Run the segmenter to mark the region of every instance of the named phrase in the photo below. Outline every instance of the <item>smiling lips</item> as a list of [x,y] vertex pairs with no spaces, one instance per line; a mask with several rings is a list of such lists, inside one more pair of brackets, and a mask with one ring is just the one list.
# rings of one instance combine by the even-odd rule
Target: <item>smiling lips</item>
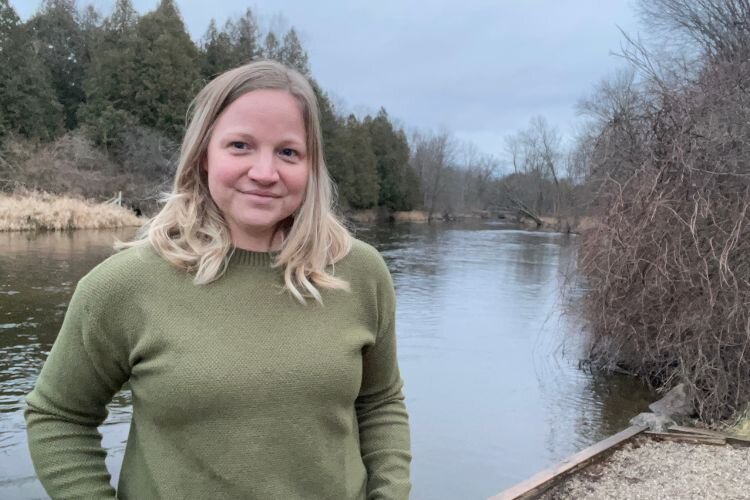
[[267,191],[260,190],[240,191],[242,194],[254,196],[254,197],[270,199],[280,198],[281,196],[275,193]]

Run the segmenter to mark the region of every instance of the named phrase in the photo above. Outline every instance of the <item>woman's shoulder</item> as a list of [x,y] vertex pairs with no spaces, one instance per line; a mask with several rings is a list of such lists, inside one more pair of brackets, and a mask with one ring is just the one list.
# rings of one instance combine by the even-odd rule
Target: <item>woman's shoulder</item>
[[371,267],[381,267],[385,265],[383,258],[379,251],[373,246],[361,240],[354,237],[351,237],[352,242],[351,249],[343,260],[355,265]]
[[345,258],[335,266],[345,268],[347,272],[352,278],[357,277],[367,277],[374,278],[378,281],[385,281],[390,282],[390,274],[384,258],[376,248],[369,244],[352,236],[352,242],[351,249]]

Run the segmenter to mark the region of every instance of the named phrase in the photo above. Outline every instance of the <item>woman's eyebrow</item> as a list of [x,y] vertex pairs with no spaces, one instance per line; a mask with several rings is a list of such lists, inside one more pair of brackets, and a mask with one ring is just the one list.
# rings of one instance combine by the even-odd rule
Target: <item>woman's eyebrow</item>
[[[222,137],[226,138],[235,137],[243,138],[256,139],[256,136],[250,132],[242,130],[230,130],[223,133]],[[290,144],[295,144],[304,146],[306,143],[306,138],[301,138],[295,135],[288,135],[290,136],[285,136],[277,142],[279,143]]]
[[256,137],[251,133],[246,131],[238,130],[230,130],[225,132],[221,135],[224,137],[236,137],[249,138],[253,139]]

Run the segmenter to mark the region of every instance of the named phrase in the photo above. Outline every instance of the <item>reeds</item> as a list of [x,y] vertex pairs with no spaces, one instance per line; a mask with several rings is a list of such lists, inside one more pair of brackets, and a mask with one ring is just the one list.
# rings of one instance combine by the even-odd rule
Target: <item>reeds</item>
[[54,195],[38,192],[23,192],[12,194],[0,194],[0,231],[24,231],[43,230],[56,231],[78,229],[99,229],[141,225],[143,221],[128,209],[111,203],[103,203],[62,195]]

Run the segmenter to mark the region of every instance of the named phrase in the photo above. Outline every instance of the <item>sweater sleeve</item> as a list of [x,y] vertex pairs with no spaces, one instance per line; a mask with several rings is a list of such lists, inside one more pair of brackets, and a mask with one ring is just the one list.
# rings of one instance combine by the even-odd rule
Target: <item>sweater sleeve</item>
[[89,287],[85,277],[78,285],[70,302],[62,327],[32,391],[27,397],[25,414],[29,448],[36,472],[43,486],[53,499],[107,499],[116,498],[105,463],[106,452],[101,445],[101,436],[97,429],[107,416],[107,405],[129,376],[125,342],[113,342],[107,316],[114,313],[106,305],[101,287]]
[[366,350],[363,356],[363,374],[362,385],[356,403],[362,457],[368,474],[367,500],[399,500],[408,498],[411,487],[409,472],[411,458],[409,429],[396,353],[395,318],[395,293],[385,263],[381,261],[386,277],[379,293],[379,306],[380,326],[376,342]]

